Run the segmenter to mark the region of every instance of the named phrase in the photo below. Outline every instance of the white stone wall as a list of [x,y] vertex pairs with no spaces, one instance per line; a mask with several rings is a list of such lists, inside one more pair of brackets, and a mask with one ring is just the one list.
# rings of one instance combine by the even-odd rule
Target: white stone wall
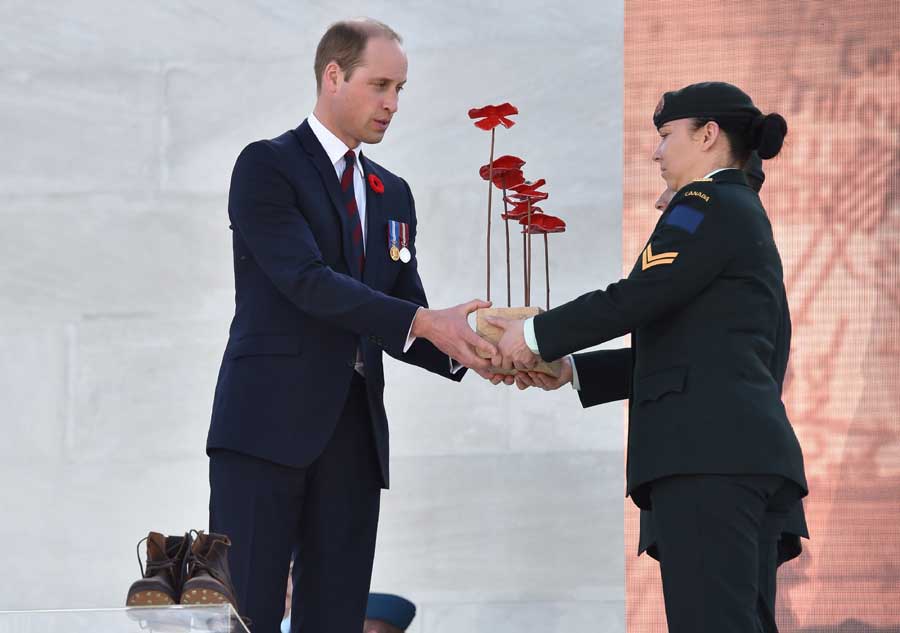
[[[420,268],[433,305],[446,306],[484,294],[482,238],[486,187],[476,173],[488,156],[489,135],[470,125],[467,108],[509,100],[522,110],[514,129],[498,131],[497,151],[526,157],[526,175],[547,178],[551,197],[544,209],[565,216],[570,231],[551,240],[555,303],[615,280],[620,273],[623,4],[574,2],[370,2],[322,2],[274,1],[28,2],[7,0],[0,3],[0,390],[3,440],[0,444],[0,609],[118,607],[138,570],[132,547],[150,529],[173,533],[206,526],[208,484],[204,447],[214,383],[234,304],[226,197],[232,163],[244,144],[295,127],[314,106],[312,59],[317,40],[331,20],[365,13],[388,22],[404,36],[411,67],[399,114],[382,145],[364,149],[373,158],[408,179],[418,202]],[[571,389],[549,394],[494,388],[472,375],[458,386],[388,359],[387,404],[392,426],[392,490],[385,492],[372,590],[405,593],[420,606],[413,632],[624,630],[623,407],[613,404],[584,411]],[[505,298],[501,231],[494,243],[494,299]],[[535,242],[535,296],[542,301],[542,248]]]

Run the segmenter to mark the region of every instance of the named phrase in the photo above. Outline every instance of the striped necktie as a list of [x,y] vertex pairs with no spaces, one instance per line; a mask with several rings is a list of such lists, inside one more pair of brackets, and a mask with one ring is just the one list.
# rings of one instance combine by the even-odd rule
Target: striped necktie
[[352,150],[348,150],[344,156],[345,166],[341,179],[341,186],[345,208],[351,233],[351,255],[350,260],[357,263],[357,269],[351,271],[354,277],[361,279],[365,263],[365,259],[362,236],[362,229],[354,189],[354,172],[356,160],[356,155]]

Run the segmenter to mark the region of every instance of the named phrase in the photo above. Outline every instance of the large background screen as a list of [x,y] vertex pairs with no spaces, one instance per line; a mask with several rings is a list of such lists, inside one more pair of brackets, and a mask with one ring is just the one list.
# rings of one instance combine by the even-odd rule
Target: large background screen
[[[805,553],[779,571],[778,621],[782,631],[896,631],[900,622],[900,289],[900,201],[898,157],[900,121],[900,4],[894,0],[876,2],[716,3],[685,0],[675,3],[650,3],[626,0],[624,118],[624,269],[629,270],[659,215],[652,204],[664,186],[650,157],[658,138],[650,118],[661,93],[696,81],[719,80],[735,83],[749,93],[764,112],[779,111],[788,121],[789,133],[781,156],[765,164],[767,178],[761,196],[771,218],[783,261],[794,330],[784,401],[804,451],[811,493],[806,502],[811,541],[804,541]],[[627,625],[630,632],[666,631],[658,566],[649,556],[637,557],[638,512],[628,500],[626,510]]]

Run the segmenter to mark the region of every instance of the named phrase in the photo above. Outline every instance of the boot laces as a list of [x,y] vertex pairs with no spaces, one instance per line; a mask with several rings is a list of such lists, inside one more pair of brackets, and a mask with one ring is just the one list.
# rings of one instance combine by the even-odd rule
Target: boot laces
[[147,564],[145,569],[140,553],[140,546],[147,541],[149,537],[143,537],[137,544],[136,549],[136,553],[142,577],[145,578],[152,572],[156,572],[165,569],[174,568],[175,564],[174,559],[168,558],[164,560],[156,561],[149,560],[149,550],[147,554]]
[[210,564],[208,560],[204,557],[191,552],[188,564],[189,572],[189,576],[194,576],[198,572],[204,572],[224,584],[224,579],[220,577],[220,574],[216,568]]
[[[210,563],[207,558],[196,553],[191,549],[188,554],[188,575],[193,576],[198,570],[206,573],[210,576],[222,583],[226,585],[226,579],[220,576],[220,572],[214,567]],[[190,533],[194,541],[199,540],[204,534],[203,530],[195,530],[191,529]],[[225,542],[228,544],[227,537]]]

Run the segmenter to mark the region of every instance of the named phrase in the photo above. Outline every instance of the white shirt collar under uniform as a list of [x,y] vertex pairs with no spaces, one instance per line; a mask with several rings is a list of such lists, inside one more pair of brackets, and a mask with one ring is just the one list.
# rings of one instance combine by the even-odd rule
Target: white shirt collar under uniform
[[714,170],[707,174],[704,178],[709,178],[713,176],[714,174],[730,169],[735,169],[737,168],[728,167],[726,168],[719,168]]

